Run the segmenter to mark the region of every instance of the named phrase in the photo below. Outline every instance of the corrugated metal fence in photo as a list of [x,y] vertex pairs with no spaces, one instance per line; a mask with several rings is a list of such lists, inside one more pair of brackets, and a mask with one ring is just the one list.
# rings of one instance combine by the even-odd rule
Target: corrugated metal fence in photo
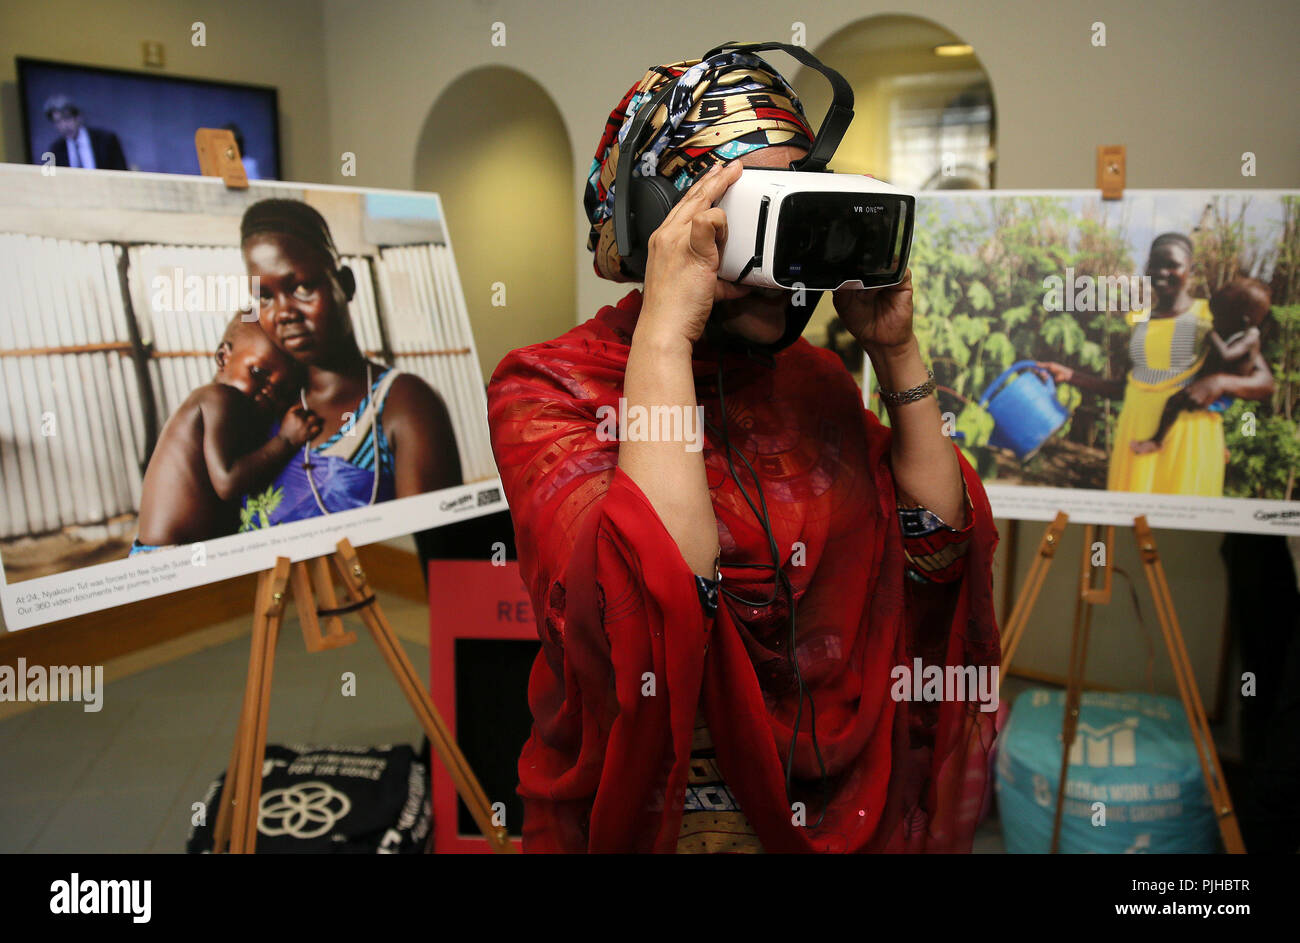
[[140,379],[122,287],[122,251],[118,246],[0,233],[0,276],[7,289],[0,293],[0,370],[3,374],[4,404],[0,409],[0,515],[0,536],[8,538],[100,524],[138,509],[146,436]]

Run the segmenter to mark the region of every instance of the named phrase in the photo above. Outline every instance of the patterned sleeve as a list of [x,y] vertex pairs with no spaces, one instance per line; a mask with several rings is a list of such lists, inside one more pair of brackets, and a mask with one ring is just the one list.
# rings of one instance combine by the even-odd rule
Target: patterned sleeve
[[965,556],[973,530],[975,514],[969,494],[963,482],[966,526],[959,530],[953,528],[926,507],[897,505],[903,538],[906,573],[912,580],[923,583],[947,583],[961,580],[965,570]]

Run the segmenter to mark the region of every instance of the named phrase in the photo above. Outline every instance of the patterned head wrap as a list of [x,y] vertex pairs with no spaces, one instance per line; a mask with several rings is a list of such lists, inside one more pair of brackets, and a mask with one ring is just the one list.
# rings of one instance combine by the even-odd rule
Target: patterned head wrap
[[811,149],[813,136],[801,104],[789,84],[758,55],[733,50],[709,58],[651,67],[611,113],[595,153],[584,194],[584,203],[591,226],[587,248],[595,253],[594,268],[599,276],[621,282],[639,280],[625,270],[615,239],[614,215],[615,181],[621,146],[639,109],[670,81],[683,77],[665,103],[650,120],[651,129],[633,163],[632,176],[640,176],[649,155],[651,165],[683,192],[712,166],[766,146],[787,145]]

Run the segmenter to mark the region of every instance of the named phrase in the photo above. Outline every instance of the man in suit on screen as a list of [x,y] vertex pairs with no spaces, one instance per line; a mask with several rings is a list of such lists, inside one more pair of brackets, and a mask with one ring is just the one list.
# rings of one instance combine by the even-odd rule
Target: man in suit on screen
[[46,150],[54,154],[56,166],[96,169],[128,170],[126,159],[120,142],[116,134],[107,130],[87,127],[76,103],[67,95],[54,95],[45,101],[44,112],[48,120],[54,124],[60,135]]

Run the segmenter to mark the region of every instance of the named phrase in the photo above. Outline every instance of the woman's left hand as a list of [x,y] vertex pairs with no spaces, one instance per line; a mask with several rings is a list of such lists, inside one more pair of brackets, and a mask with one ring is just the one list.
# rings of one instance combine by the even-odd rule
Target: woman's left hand
[[910,267],[898,285],[875,289],[840,289],[835,291],[833,297],[834,306],[845,326],[867,352],[897,347],[910,341],[913,336],[913,288]]
[[1196,379],[1184,389],[1184,395],[1199,407],[1206,407],[1214,402],[1223,395],[1223,388],[1219,374],[1213,374]]

